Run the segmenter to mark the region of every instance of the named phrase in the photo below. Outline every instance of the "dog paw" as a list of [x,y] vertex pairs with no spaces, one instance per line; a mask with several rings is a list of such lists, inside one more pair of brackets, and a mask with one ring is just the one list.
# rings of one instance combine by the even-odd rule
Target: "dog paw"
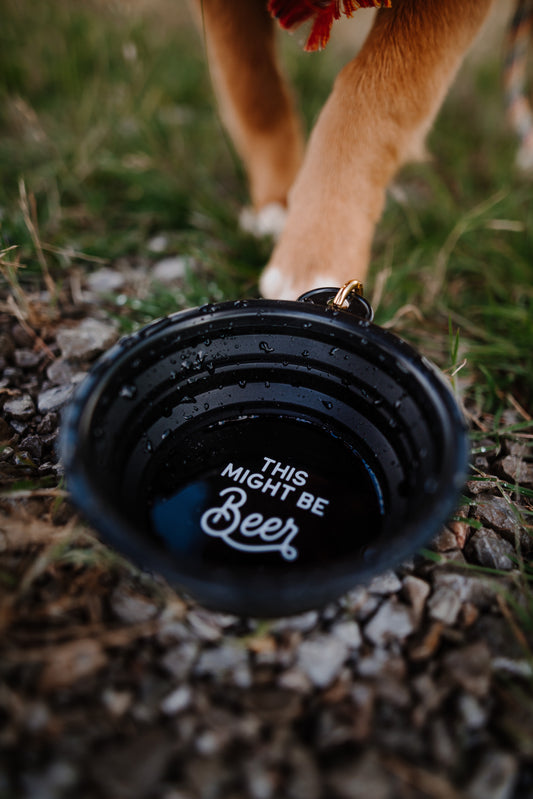
[[265,269],[260,279],[259,286],[261,294],[265,299],[295,300],[308,291],[318,288],[340,287],[345,281],[334,274],[325,272],[321,273],[301,275],[294,275],[272,264]]
[[244,231],[258,237],[271,236],[276,239],[280,236],[285,224],[286,213],[286,208],[279,203],[274,202],[266,205],[258,211],[248,207],[242,209],[239,220],[240,227]]

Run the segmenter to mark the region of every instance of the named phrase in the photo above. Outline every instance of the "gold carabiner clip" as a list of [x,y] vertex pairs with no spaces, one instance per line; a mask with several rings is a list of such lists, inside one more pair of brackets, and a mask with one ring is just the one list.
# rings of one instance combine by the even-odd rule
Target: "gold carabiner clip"
[[353,291],[359,296],[363,296],[363,283],[356,279],[352,279],[343,285],[338,291],[335,297],[330,302],[331,305],[337,308],[342,308],[350,295]]

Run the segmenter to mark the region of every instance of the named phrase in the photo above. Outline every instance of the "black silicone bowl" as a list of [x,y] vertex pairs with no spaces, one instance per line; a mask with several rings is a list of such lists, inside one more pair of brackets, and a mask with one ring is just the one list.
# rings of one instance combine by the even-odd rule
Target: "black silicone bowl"
[[167,317],[122,340],[101,359],[78,390],[64,418],[60,445],[72,500],[104,538],[143,567],[163,574],[172,584],[212,608],[245,615],[275,616],[298,612],[327,603],[370,576],[405,559],[432,538],[453,511],[466,475],[468,446],[464,420],[451,392],[434,366],[401,339],[371,323],[369,305],[360,298],[346,311],[324,304],[337,290],[324,289],[296,302],[254,300],[210,305]]

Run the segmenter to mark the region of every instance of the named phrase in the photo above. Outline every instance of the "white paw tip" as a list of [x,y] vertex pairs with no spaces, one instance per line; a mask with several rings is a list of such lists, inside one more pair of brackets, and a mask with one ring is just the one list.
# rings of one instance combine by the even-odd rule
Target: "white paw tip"
[[289,275],[276,266],[270,266],[264,272],[260,280],[260,289],[262,296],[268,299],[289,300],[296,300],[303,294],[314,289],[323,288],[338,288],[343,284],[335,276],[324,273],[318,274],[305,282],[300,280],[294,282]]
[[263,297],[269,299],[281,299],[284,292],[287,288],[283,273],[279,268],[272,266],[266,269],[261,276],[259,283],[260,292]]
[[251,208],[243,208],[240,215],[239,222],[241,229],[246,232],[258,237],[268,236],[279,237],[283,229],[287,212],[284,206],[279,203],[274,202],[266,205],[258,211]]

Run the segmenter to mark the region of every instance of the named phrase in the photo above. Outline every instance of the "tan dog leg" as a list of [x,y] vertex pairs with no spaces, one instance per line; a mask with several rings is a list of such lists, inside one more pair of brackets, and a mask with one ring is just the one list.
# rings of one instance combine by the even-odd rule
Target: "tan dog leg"
[[301,163],[303,147],[299,121],[294,111],[290,95],[282,79],[276,60],[273,22],[266,10],[266,0],[196,0],[206,32],[207,54],[223,119],[247,170],[254,207],[258,209],[270,203],[286,204],[288,191],[293,182]]
[[420,146],[438,110],[465,52],[479,28],[491,4],[491,0],[393,0],[393,9],[379,11],[374,26],[359,55],[342,70],[313,131],[303,166],[290,193],[288,214],[284,231],[261,278],[261,291],[265,297],[291,299],[314,287],[339,285],[351,278],[363,279],[366,273],[375,224],[382,213],[386,186],[397,170]]

